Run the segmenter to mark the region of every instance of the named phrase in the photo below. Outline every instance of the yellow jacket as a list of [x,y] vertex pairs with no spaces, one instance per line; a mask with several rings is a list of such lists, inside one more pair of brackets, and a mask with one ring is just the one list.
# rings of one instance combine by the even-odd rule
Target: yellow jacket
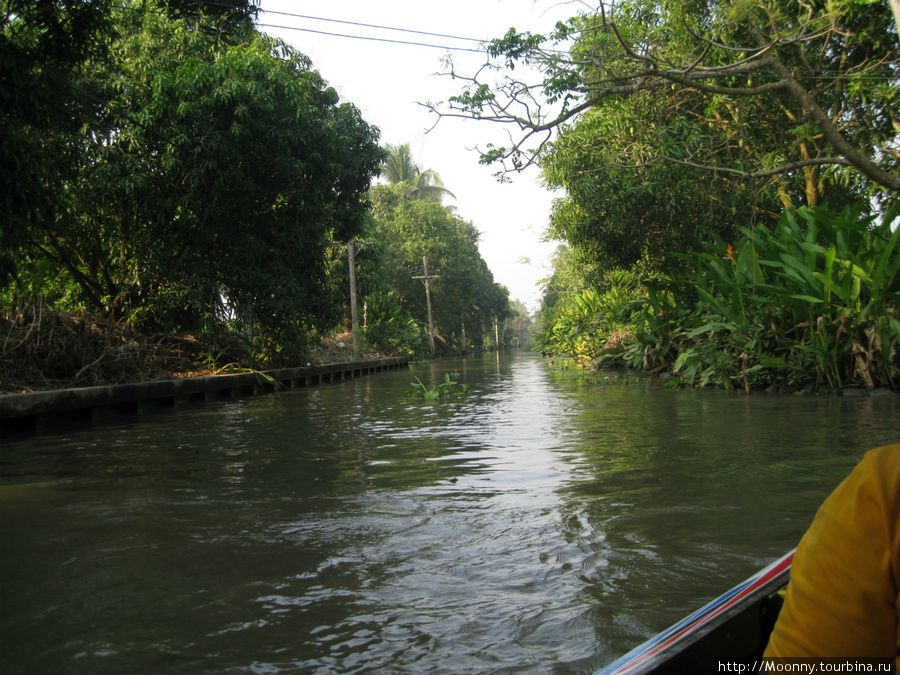
[[765,652],[766,657],[894,657],[900,667],[900,598],[897,593],[900,580],[900,444],[871,450],[821,506],[812,524],[801,540],[793,560],[785,602]]

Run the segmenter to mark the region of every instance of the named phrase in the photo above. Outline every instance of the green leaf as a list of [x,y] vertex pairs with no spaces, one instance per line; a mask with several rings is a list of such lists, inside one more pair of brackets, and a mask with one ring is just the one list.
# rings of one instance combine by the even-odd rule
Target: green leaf
[[772,357],[766,356],[760,358],[760,364],[765,367],[774,368],[783,368],[787,367],[786,360],[782,357]]
[[808,295],[802,294],[792,294],[787,297],[795,299],[813,303],[825,303],[824,299]]
[[686,336],[689,339],[693,338],[699,335],[711,332],[713,333],[724,330],[729,331],[734,331],[738,329],[734,324],[719,322],[709,322],[689,332]]

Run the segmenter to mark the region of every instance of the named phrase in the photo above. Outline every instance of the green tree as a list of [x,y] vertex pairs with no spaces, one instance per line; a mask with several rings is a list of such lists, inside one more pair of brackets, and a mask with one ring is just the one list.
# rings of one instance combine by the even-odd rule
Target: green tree
[[[489,52],[511,66],[522,62],[540,69],[544,78],[539,88],[510,77],[494,88],[476,77],[450,71],[468,83],[464,91],[435,112],[515,124],[523,133],[511,147],[489,147],[483,156],[485,161],[508,161],[507,168],[516,169],[533,162],[553,130],[607,101],[617,101],[649,93],[663,98],[678,110],[684,95],[683,114],[656,128],[652,159],[748,178],[802,175],[811,205],[824,171],[833,175],[849,174],[894,193],[900,190],[895,125],[897,118],[898,43],[896,26],[887,3],[860,3],[853,0],[811,4],[777,0],[758,2],[708,0],[691,3],[634,0],[612,4],[602,3],[596,13],[577,16],[546,37],[513,31],[489,44]],[[786,125],[794,141],[773,154],[771,147],[745,147],[747,140],[765,133],[772,123],[783,134]],[[677,128],[686,121],[703,122],[704,132],[686,137]],[[699,119],[694,99],[699,94],[706,105]],[[568,54],[553,48],[570,45]]]
[[[668,162],[651,161],[656,130],[666,126],[674,115],[684,114],[668,104],[668,97],[646,93],[620,101],[605,101],[584,113],[577,122],[562,126],[556,141],[548,145],[540,161],[547,186],[564,189],[566,195],[554,203],[548,235],[570,243],[583,264],[611,269],[632,266],[644,258],[658,268],[671,268],[679,263],[670,252],[696,249],[712,235],[732,240],[739,224],[750,224],[779,211],[778,187],[758,181],[743,181]],[[697,132],[695,123],[682,124]]]
[[202,30],[207,24],[195,15],[173,20],[146,3],[125,6],[116,16],[119,35],[108,60],[97,60],[84,75],[84,89],[103,99],[106,114],[81,130],[82,167],[66,185],[67,210],[54,220],[29,229],[23,249],[32,260],[42,258],[68,270],[88,306],[165,328],[210,326],[224,295],[259,327],[296,338],[307,328],[332,322],[337,314],[325,289],[324,251],[327,240],[346,240],[360,232],[367,209],[365,194],[381,160],[376,130],[364,122],[355,106],[341,103],[303,55],[255,31],[250,24],[235,25],[232,33]]
[[468,345],[482,346],[492,330],[493,319],[504,320],[508,312],[508,291],[494,282],[492,274],[478,251],[478,233],[474,226],[439,204],[422,200],[407,200],[404,185],[378,185],[373,188],[372,202],[377,223],[376,236],[382,249],[384,268],[392,273],[388,288],[395,289],[403,309],[424,324],[427,316],[425,289],[422,282],[413,277],[422,275],[422,258],[427,257],[429,274],[441,277],[430,283],[435,330],[446,338],[460,342],[464,328]]
[[66,180],[77,171],[79,149],[73,138],[83,124],[84,117],[93,116],[99,107],[97,101],[85,100],[72,85],[72,77],[86,60],[103,55],[110,37],[109,0],[3,0],[0,4],[0,176],[0,206],[3,216],[0,226],[0,286],[8,282],[21,267],[20,247],[30,227],[53,219],[63,207],[61,198]]
[[[893,198],[900,187],[900,153],[894,128],[900,112],[896,89],[900,66],[894,22],[885,4],[864,5],[848,0],[820,6],[770,0],[759,3],[713,0],[692,3],[627,0],[572,19],[547,38],[513,31],[490,45],[491,53],[512,65],[523,61],[543,71],[541,104],[527,83],[511,79],[492,89],[477,78],[440,113],[514,123],[523,131],[512,147],[488,147],[482,161],[501,161],[508,170],[539,162],[548,185],[567,191],[552,212],[550,235],[570,242],[581,257],[609,270],[645,259],[664,269],[678,264],[671,251],[696,249],[715,235],[733,240],[740,227],[778,218],[784,204],[829,204],[837,209],[861,199],[872,189],[876,201]],[[568,54],[551,49],[553,45],[568,45]]]
[[[114,77],[91,78],[100,63],[107,63],[124,23],[141,16],[144,11],[168,15],[189,14],[194,25],[204,30],[195,32],[204,41],[245,33],[252,28],[253,0],[229,0],[229,4],[217,3],[207,4],[174,0],[158,5],[114,3],[109,0],[7,0],[0,3],[0,172],[4,177],[0,194],[4,218],[0,231],[0,286],[8,284],[16,273],[20,289],[47,290],[40,267],[46,256],[25,245],[33,230],[52,229],[71,207],[70,188],[90,159],[84,156],[93,149],[88,137],[97,133],[105,137],[127,110],[114,109],[108,89],[122,82],[118,71],[106,68]],[[228,20],[216,23],[203,20],[206,15]],[[114,4],[118,8],[115,20],[112,13]],[[51,269],[45,273],[57,277]]]
[[440,203],[445,195],[455,198],[452,192],[445,188],[439,174],[431,169],[422,170],[413,160],[409,143],[397,145],[387,145],[385,158],[379,173],[392,185],[403,185],[406,190],[405,194],[407,198],[418,199]]
[[520,300],[516,299],[511,301],[509,305],[510,310],[510,314],[504,322],[504,332],[509,336],[509,340],[513,347],[529,347],[532,341],[532,332],[534,328],[534,319],[525,304]]

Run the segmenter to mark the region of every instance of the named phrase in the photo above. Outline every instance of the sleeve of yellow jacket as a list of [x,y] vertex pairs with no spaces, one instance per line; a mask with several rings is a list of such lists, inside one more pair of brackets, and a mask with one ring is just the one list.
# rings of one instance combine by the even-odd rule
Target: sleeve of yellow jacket
[[793,561],[785,602],[766,650],[765,657],[897,657],[900,652],[898,581],[900,577],[900,444],[869,451],[854,470],[823,503],[809,529],[801,540]]

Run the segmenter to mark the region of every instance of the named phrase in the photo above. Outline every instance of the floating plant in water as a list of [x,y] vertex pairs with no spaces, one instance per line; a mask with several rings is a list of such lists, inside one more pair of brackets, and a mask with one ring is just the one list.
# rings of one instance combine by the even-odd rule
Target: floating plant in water
[[448,398],[459,397],[467,395],[468,391],[468,386],[450,378],[458,378],[460,373],[447,373],[444,377],[444,381],[430,388],[423,384],[418,377],[414,377],[415,381],[411,383],[412,389],[408,390],[408,395],[415,398],[420,397],[427,401],[433,401]]

